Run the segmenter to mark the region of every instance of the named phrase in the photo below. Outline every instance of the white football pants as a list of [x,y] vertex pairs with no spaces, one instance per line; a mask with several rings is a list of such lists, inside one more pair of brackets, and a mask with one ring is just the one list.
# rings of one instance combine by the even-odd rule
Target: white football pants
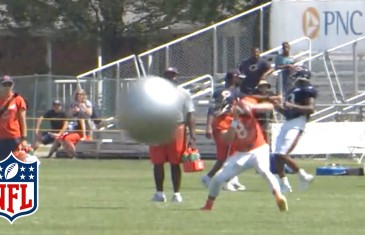
[[289,154],[289,152],[293,147],[293,145],[299,134],[304,130],[307,120],[306,116],[301,116],[290,120],[286,120],[282,125],[279,133],[275,140],[276,144],[275,145],[275,149],[273,152],[277,154],[281,154],[284,155]]
[[266,180],[271,190],[276,190],[280,193],[280,186],[278,181],[276,177],[271,173],[270,168],[270,161],[269,156],[270,154],[269,147],[266,143],[265,145],[259,147],[248,152],[236,152],[230,157],[226,161],[223,166],[215,175],[212,179],[210,183],[209,190],[209,195],[213,197],[217,197],[220,191],[223,184],[227,181],[238,175],[246,170],[253,168]]

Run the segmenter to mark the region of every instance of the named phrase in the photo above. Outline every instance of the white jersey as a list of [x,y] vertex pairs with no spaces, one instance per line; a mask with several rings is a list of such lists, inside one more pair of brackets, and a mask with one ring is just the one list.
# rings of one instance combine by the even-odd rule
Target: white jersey
[[195,111],[195,109],[192,97],[190,93],[190,92],[185,89],[178,87],[178,90],[182,92],[181,93],[183,98],[182,106],[179,110],[179,113],[177,118],[177,122],[182,123],[180,122],[184,122],[188,121],[186,119],[187,114]]
[[[82,111],[80,111],[80,115],[84,118],[86,119],[90,118],[90,115],[89,115]],[[86,99],[85,103],[84,103],[87,108],[92,108],[92,104],[91,101],[87,100]],[[79,107],[80,105],[80,103],[75,101],[76,102],[72,102],[70,106],[72,107],[70,108]]]

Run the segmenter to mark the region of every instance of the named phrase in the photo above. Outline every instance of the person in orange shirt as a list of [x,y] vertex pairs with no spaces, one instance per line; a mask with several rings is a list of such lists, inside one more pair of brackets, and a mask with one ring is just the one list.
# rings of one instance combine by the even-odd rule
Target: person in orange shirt
[[27,134],[26,113],[27,107],[24,98],[13,91],[14,83],[11,77],[7,76],[0,77],[0,160],[3,160],[13,151],[21,144],[23,147],[27,146]]
[[221,114],[228,113],[231,115],[222,115],[218,123],[218,127],[221,133],[223,140],[231,144],[231,156],[227,159],[222,168],[212,179],[209,188],[209,194],[205,204],[202,210],[211,210],[214,202],[220,191],[222,184],[228,180],[253,167],[267,182],[270,187],[280,211],[287,211],[288,207],[286,197],[281,193],[279,183],[276,177],[270,172],[270,161],[269,157],[270,153],[269,147],[265,140],[264,136],[259,123],[255,117],[255,112],[261,112],[271,110],[274,108],[272,103],[260,103],[252,97],[246,96],[239,100],[228,89],[222,98],[222,110]]

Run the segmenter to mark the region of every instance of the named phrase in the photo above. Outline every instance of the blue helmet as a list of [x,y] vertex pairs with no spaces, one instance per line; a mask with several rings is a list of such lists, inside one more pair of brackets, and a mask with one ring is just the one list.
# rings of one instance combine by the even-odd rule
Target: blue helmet
[[234,102],[238,98],[237,94],[233,90],[227,89],[218,89],[220,90],[216,90],[213,94],[213,98],[211,106],[213,113],[216,117],[223,114],[229,112]]
[[296,80],[300,78],[302,79],[309,80],[311,77],[311,71],[306,68],[307,67],[300,66],[295,68],[295,71],[292,76],[291,76],[293,80]]

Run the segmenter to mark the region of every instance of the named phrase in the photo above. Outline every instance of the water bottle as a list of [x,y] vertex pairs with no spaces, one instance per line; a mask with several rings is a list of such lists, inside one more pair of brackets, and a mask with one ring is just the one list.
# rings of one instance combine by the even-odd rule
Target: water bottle
[[182,156],[182,161],[185,162],[189,160],[189,154],[187,150],[185,151],[184,152]]

